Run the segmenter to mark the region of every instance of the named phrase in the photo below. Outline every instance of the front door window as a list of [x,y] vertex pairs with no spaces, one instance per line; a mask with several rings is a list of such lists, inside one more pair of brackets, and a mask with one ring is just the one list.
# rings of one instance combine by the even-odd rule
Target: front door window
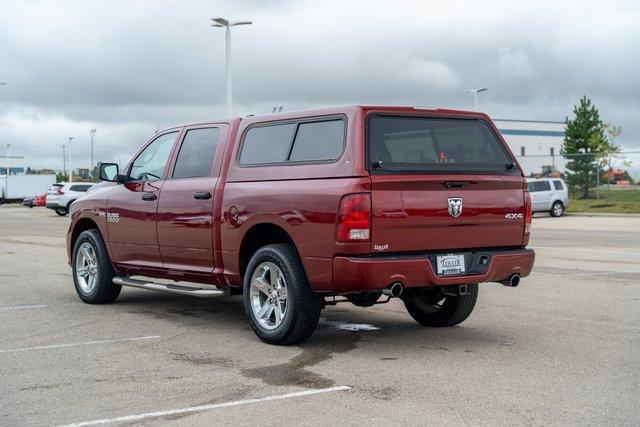
[[179,132],[172,132],[159,137],[146,147],[134,161],[129,176],[129,180],[138,181],[151,181],[161,179],[162,177],[174,143]]

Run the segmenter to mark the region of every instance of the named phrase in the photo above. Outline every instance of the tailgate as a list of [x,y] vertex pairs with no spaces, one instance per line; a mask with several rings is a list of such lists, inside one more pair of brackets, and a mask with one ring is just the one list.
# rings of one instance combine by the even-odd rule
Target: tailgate
[[371,114],[367,120],[369,168],[371,174],[372,226],[372,252],[430,251],[517,246],[522,246],[524,233],[524,195],[525,181],[511,153],[489,121],[482,118],[469,118],[414,116],[401,116],[386,114]]
[[429,251],[517,246],[521,246],[523,242],[524,220],[524,198],[522,177],[516,176],[457,176],[454,180],[443,176],[401,175],[373,175],[371,188],[372,198],[372,250],[376,252]]

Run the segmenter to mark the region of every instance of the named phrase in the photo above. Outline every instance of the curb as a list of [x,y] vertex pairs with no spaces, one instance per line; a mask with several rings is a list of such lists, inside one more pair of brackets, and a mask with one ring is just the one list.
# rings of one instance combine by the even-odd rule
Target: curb
[[587,217],[608,217],[631,218],[640,218],[640,214],[636,214],[614,213],[596,213],[598,212],[590,213],[582,213],[566,212],[565,214],[566,216]]

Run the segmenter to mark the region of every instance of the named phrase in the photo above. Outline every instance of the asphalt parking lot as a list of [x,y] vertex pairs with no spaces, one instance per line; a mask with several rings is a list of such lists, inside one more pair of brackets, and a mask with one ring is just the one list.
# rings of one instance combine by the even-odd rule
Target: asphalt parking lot
[[434,329],[420,327],[407,315],[400,301],[365,309],[343,304],[324,310],[322,323],[311,339],[297,347],[274,347],[259,342],[245,320],[240,298],[201,300],[125,288],[116,304],[101,306],[85,305],[76,297],[64,248],[64,237],[69,220],[46,210],[2,206],[0,210],[0,274],[2,278],[0,304],[0,425],[45,425],[89,422],[188,425],[385,424],[586,424],[629,425],[640,423],[640,218],[535,217],[531,244],[538,252],[534,273],[513,290],[494,283],[482,285],[476,311],[458,327]]

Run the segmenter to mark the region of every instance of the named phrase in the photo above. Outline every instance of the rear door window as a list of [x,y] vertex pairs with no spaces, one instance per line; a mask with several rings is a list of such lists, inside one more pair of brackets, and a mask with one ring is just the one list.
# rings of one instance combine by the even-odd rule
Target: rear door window
[[469,172],[520,173],[488,125],[481,120],[425,118],[425,117],[379,116],[375,115],[370,117],[368,123],[369,127],[368,136],[370,166],[374,170],[393,172]]
[[546,181],[532,181],[528,183],[529,192],[533,192],[550,191],[550,184]]
[[219,142],[220,128],[204,128],[202,129],[194,129],[187,131],[179,151],[173,173],[173,178],[202,177],[207,177],[211,176],[216,150]]
[[551,187],[549,182],[547,181],[540,181],[536,184],[538,184],[539,190],[537,191],[551,191]]

